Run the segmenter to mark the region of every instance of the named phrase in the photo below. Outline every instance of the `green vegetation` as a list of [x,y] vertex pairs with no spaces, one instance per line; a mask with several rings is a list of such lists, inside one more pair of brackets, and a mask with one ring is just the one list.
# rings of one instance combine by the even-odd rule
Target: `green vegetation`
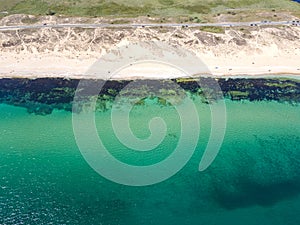
[[39,21],[38,18],[34,17],[33,18],[27,17],[25,19],[24,17],[21,21],[22,23],[27,24],[33,24],[38,22]]
[[0,5],[0,11],[5,11],[9,10],[18,3],[21,1],[19,0],[1,0]]
[[177,78],[176,81],[178,84],[182,83],[197,82],[197,79],[195,78]]
[[130,23],[130,20],[118,19],[116,21],[115,19],[112,23],[111,21],[111,24],[126,24]]
[[297,85],[293,83],[281,82],[277,82],[279,83],[267,83],[266,85],[270,87],[283,88],[289,88],[287,87],[293,88],[297,88]]
[[240,98],[238,99],[242,98],[246,98],[250,95],[249,94],[248,92],[236,91],[229,91],[230,96],[234,99],[236,98]]
[[37,15],[52,15],[56,14],[70,16],[102,16],[125,17],[145,16],[158,17],[171,17],[176,18],[179,16],[191,16],[194,18],[202,18],[197,21],[202,21],[203,18],[211,19],[211,17],[223,14],[229,15],[238,18],[256,15],[254,12],[264,12],[276,13],[289,11],[295,15],[300,15],[300,4],[287,0],[270,0],[266,1],[258,0],[230,0],[226,1],[222,0],[191,0],[187,1],[183,0],[141,0],[137,1],[127,0],[1,0],[0,11],[7,11],[11,14],[16,13],[21,13]]
[[203,31],[213,33],[225,33],[225,29],[222,27],[217,27],[207,26],[203,26],[205,27],[201,27],[200,30]]

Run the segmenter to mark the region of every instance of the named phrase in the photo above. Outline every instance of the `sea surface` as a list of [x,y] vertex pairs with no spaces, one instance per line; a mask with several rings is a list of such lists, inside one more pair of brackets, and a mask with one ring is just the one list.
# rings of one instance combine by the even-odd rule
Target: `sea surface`
[[[257,225],[261,224],[280,225],[300,225],[300,106],[270,101],[251,102],[226,100],[227,116],[227,127],[224,142],[217,157],[209,168],[201,172],[197,169],[209,138],[211,126],[210,106],[194,99],[200,122],[200,135],[194,154],[187,164],[175,175],[160,183],[148,186],[136,187],[123,185],[107,180],[92,169],[85,160],[77,146],[73,131],[71,112],[54,110],[52,114],[42,116],[28,113],[24,108],[2,104],[0,106],[0,224],[94,224],[113,225],[117,224],[132,225],[186,225]],[[150,134],[148,127],[150,119],[156,116],[163,117],[168,128],[166,136],[160,145],[148,152],[136,152],[123,146],[113,132],[110,110],[96,113],[95,120],[99,135],[103,143],[113,156],[122,161],[137,166],[158,163],[172,153],[180,137],[180,119],[174,107],[160,105],[146,100],[146,104],[133,107],[130,116],[130,125],[134,134],[141,138],[147,138]]]

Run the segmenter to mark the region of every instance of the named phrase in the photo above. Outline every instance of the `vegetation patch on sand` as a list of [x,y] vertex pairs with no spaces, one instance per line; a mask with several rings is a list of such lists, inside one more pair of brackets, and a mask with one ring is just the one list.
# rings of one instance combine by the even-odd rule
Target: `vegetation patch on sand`
[[203,31],[213,33],[225,33],[225,29],[223,27],[219,27],[213,26],[215,27],[211,26],[203,26],[205,27],[201,27],[200,30]]

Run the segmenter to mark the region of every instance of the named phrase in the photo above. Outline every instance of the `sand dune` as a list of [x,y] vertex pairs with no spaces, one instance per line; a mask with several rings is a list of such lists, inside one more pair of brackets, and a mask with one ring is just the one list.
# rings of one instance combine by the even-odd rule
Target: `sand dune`
[[[285,27],[275,27],[236,29],[227,29],[224,34],[217,34],[204,32],[197,29],[161,29],[149,28],[116,30],[112,29],[70,29],[47,29],[0,32],[0,77],[55,77],[76,78],[93,77],[93,74],[89,74],[89,68],[107,52],[117,47],[132,43],[158,41],[179,49],[186,49],[196,54],[206,67],[199,66],[187,60],[186,64],[190,67],[195,67],[192,76],[204,75],[221,76],[266,75],[283,74],[300,75],[300,40],[300,27],[287,26]],[[132,66],[114,75],[113,79],[148,78],[171,78],[183,76],[177,71],[164,68],[160,65],[148,65],[141,66]],[[123,55],[116,52],[118,56],[115,60],[122,60]],[[159,49],[152,48],[153,52],[159,54]],[[178,60],[181,57],[179,53]]]

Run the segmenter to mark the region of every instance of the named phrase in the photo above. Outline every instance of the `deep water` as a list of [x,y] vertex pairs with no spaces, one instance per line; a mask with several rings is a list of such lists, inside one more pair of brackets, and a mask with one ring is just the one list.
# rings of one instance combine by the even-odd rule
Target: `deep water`
[[[210,128],[210,113],[208,105],[194,99],[199,116],[201,127],[200,137],[194,155],[184,168],[171,178],[161,183],[144,187],[133,187],[117,184],[107,180],[95,172],[84,160],[76,144],[72,128],[72,116],[70,112],[55,110],[50,114],[45,116],[30,114],[23,108],[1,104],[0,110],[0,224],[119,224],[130,225],[167,224],[244,225],[268,224],[273,225],[300,225],[300,107],[291,104],[266,101],[255,102],[226,100],[228,122],[225,138],[219,154],[211,166],[203,172],[198,172],[198,165],[208,140]],[[96,113],[96,122],[100,138],[115,157],[125,162],[136,165],[153,164],[167,157],[176,146],[180,133],[179,117],[173,107],[147,103],[133,108],[130,119],[133,132],[139,137],[144,138],[149,135],[148,120],[155,116],[163,117],[168,126],[168,132],[163,142],[154,151],[138,153],[125,148],[114,135],[110,120],[110,110]]]

